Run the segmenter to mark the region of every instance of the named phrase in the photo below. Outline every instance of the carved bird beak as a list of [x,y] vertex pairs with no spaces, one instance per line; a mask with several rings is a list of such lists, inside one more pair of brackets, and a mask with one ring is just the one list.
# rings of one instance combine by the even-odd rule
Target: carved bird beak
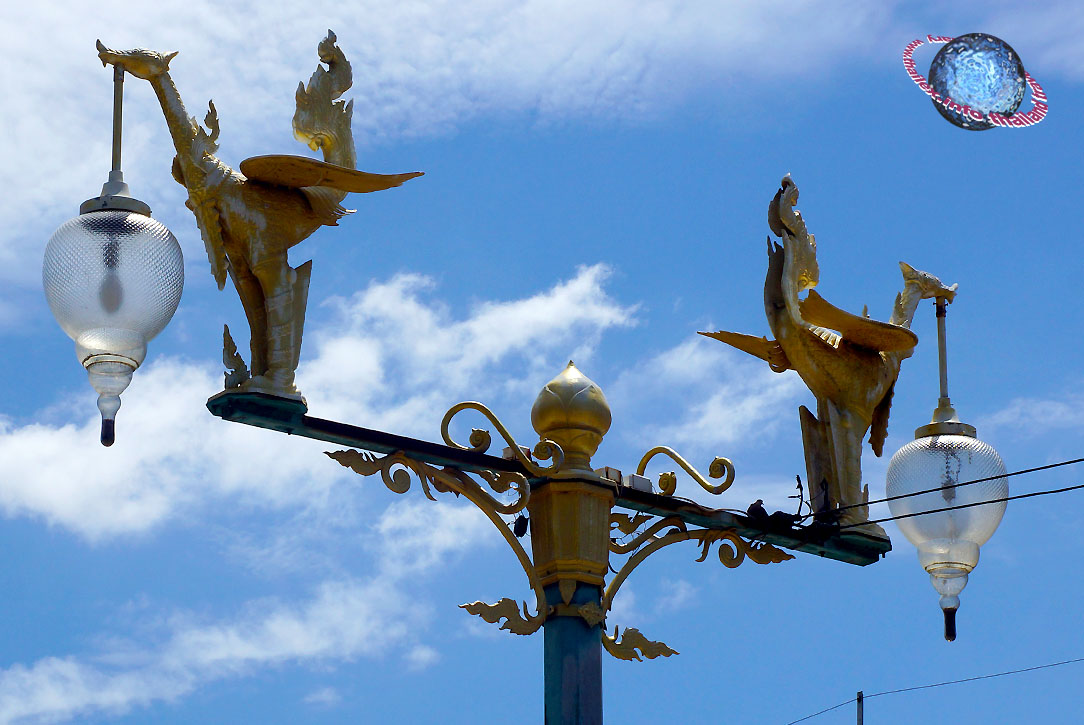
[[98,56],[105,68],[109,63],[106,56],[115,56],[115,53],[104,46],[99,38],[96,42],[96,48],[98,51]]

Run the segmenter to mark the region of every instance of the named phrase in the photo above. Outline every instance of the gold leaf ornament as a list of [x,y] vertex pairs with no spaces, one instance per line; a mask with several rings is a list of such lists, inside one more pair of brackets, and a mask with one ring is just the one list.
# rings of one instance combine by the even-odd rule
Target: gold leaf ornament
[[604,622],[606,617],[605,613],[597,603],[593,602],[588,603],[580,606],[577,611],[582,618],[592,627],[596,626]]
[[243,359],[240,355],[227,325],[224,325],[223,340],[223,363],[226,368],[224,386],[226,390],[238,387],[251,377],[250,373]]
[[469,613],[480,617],[488,623],[494,624],[503,619],[500,629],[519,635],[528,635],[538,630],[544,621],[543,612],[531,617],[528,613],[526,604],[522,604],[522,614],[518,602],[510,598],[503,598],[495,604],[487,604],[480,601],[459,605]]
[[721,563],[728,568],[737,568],[747,557],[758,564],[764,565],[774,563],[780,563],[795,557],[766,542],[747,542],[732,530],[725,531],[700,532],[698,537],[701,547],[701,556],[695,561],[700,562],[706,561],[711,545],[716,542],[720,542],[718,557]]
[[641,513],[637,513],[631,516],[623,513],[611,513],[611,528],[615,527],[623,534],[627,535],[631,534],[641,527],[646,522],[652,518],[649,514]]
[[629,661],[633,660],[642,661],[641,654],[649,659],[653,659],[662,656],[668,657],[679,653],[663,643],[649,640],[635,628],[626,628],[618,641],[619,629],[616,625],[613,636],[603,633],[602,641],[605,649],[616,658]]

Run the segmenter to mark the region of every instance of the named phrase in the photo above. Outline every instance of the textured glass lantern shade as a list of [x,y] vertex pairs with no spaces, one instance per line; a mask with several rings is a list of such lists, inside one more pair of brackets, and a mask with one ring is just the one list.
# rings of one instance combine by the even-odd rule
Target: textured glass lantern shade
[[[931,435],[921,437],[902,447],[892,458],[887,471],[887,494],[889,498],[934,489],[938,490],[888,501],[892,517],[957,506],[977,505],[898,519],[896,523],[907,538],[916,546],[921,565],[930,574],[931,582],[941,596],[940,603],[946,614],[946,638],[955,638],[955,612],[959,605],[959,595],[968,581],[968,575],[978,564],[980,547],[992,536],[1004,514],[1007,502],[982,503],[1008,497],[1008,486],[1005,467],[998,453],[986,443],[968,435]],[[992,479],[964,486],[956,484],[984,478]]]
[[165,226],[144,214],[114,209],[82,214],[59,227],[47,245],[43,265],[43,287],[50,307],[60,326],[75,342],[77,358],[86,368],[91,384],[99,394],[98,405],[103,418],[102,443],[112,444],[115,415],[120,406],[120,397],[147,353],[147,343],[166,326],[178,307],[183,285],[183,259],[178,241]]

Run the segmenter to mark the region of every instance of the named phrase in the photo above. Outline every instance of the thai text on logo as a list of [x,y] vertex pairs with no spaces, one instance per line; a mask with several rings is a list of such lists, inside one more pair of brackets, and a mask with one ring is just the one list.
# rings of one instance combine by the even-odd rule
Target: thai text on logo
[[993,125],[1003,127],[1024,127],[1034,125],[1046,117],[1048,109],[1048,100],[1040,84],[1029,74],[1025,73],[1025,78],[1032,95],[1032,107],[1029,111],[1016,113],[1006,116],[993,112],[985,114],[966,105],[962,105],[936,92],[929,84],[924,76],[917,72],[912,55],[915,49],[927,42],[943,44],[952,41],[953,37],[927,35],[925,40],[921,39],[914,40],[905,47],[902,57],[905,70],[918,87],[935,101],[948,109],[965,115],[975,121],[986,121]]

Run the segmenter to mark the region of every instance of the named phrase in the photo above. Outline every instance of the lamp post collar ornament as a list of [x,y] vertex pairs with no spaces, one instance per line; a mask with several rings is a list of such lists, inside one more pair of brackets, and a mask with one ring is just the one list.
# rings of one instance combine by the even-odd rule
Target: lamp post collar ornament
[[[730,523],[706,528],[690,526],[680,515],[624,514],[614,510],[625,487],[599,474],[621,475],[610,468],[591,470],[591,460],[611,424],[611,412],[603,391],[571,362],[542,389],[531,410],[531,422],[541,439],[529,456],[500,421],[484,404],[471,401],[459,403],[448,410],[441,423],[441,437],[449,448],[474,454],[486,453],[494,439],[488,430],[473,428],[467,446],[454,440],[450,432],[451,421],[468,410],[483,415],[509,447],[504,450],[526,471],[524,475],[432,466],[400,450],[381,457],[355,450],[343,450],[326,454],[362,476],[380,475],[386,487],[399,494],[409,491],[411,478],[419,479],[424,496],[436,501],[434,493],[453,492],[466,498],[485,513],[517,556],[535,596],[533,605],[507,597],[493,603],[477,601],[461,605],[466,611],[517,635],[531,635],[553,618],[574,618],[595,630],[604,649],[617,659],[636,660],[678,654],[664,643],[650,640],[634,627],[604,631],[607,616],[624,581],[650,555],[673,544],[694,540],[700,547],[699,563],[707,560],[711,546],[719,543],[718,561],[733,569],[748,559],[765,566],[794,558],[768,542],[745,540]],[[636,472],[641,477],[650,461],[660,454],[670,458],[705,489],[719,495],[734,481],[734,467],[727,458],[715,458],[706,477],[670,447],[656,446],[643,455]],[[526,511],[530,514],[530,555],[503,517]],[[648,497],[668,504],[676,490],[678,476],[671,471],[659,474],[660,493]],[[606,577],[618,556],[625,557],[608,583]],[[719,485],[711,485],[706,478],[722,478]],[[542,467],[538,459],[549,459],[551,464]]]

